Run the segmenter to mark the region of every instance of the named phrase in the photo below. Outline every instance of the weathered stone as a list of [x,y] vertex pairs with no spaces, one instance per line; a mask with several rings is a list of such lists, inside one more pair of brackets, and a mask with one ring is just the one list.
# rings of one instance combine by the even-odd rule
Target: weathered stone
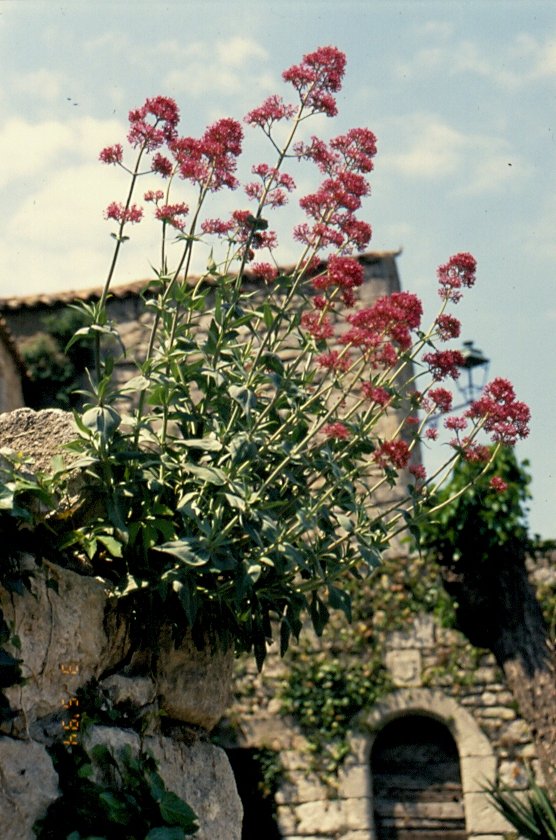
[[53,457],[64,453],[63,445],[76,438],[77,434],[72,415],[59,409],[46,409],[38,412],[28,408],[19,408],[14,411],[0,415],[0,446],[20,452],[33,459],[33,468],[38,471],[48,472]]
[[103,689],[107,691],[109,697],[112,703],[116,706],[128,703],[137,708],[140,709],[153,704],[156,698],[156,688],[151,678],[136,676],[132,678],[124,676],[120,674],[115,674],[103,680],[100,684]]
[[33,823],[44,815],[49,805],[59,796],[58,779],[50,758],[44,747],[32,741],[18,740],[0,736],[0,823],[2,840],[30,840],[35,836],[32,830]]
[[197,740],[192,744],[174,741],[170,738],[158,735],[141,739],[135,732],[109,727],[94,727],[88,734],[86,743],[89,748],[101,743],[111,748],[115,754],[125,745],[129,745],[136,754],[141,749],[151,752],[158,764],[158,771],[167,788],[175,793],[188,803],[198,817],[200,830],[195,836],[197,840],[240,840],[243,809],[237,791],[234,777],[225,752],[214,745]]
[[176,649],[169,630],[161,635],[156,671],[156,684],[161,710],[170,718],[202,727],[207,730],[211,730],[221,718],[231,701],[231,686],[234,658],[233,651],[212,650],[209,644],[202,650],[198,650],[188,634]]
[[510,824],[493,807],[484,793],[472,792],[465,795],[466,819],[466,827],[470,836],[488,834],[503,834],[511,830]]
[[418,649],[403,649],[401,650],[390,650],[386,653],[385,660],[386,666],[390,672],[394,684],[398,687],[402,687],[417,686],[421,685],[421,675],[422,669],[421,654]]
[[31,582],[32,590],[21,595],[11,595],[0,588],[0,607],[22,646],[10,652],[22,660],[22,671],[27,683],[7,688],[5,692],[13,709],[21,713],[14,723],[12,731],[24,735],[35,720],[57,713],[62,714],[64,702],[69,702],[78,688],[115,664],[125,655],[126,647],[125,633],[116,632],[114,636],[108,636],[105,629],[105,618],[109,603],[106,587],[96,578],[83,576],[46,562],[34,574]]

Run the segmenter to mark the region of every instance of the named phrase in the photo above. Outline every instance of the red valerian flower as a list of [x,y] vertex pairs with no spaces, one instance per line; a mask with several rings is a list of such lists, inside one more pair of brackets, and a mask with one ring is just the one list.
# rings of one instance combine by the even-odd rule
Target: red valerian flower
[[282,98],[277,95],[272,95],[265,100],[259,107],[254,109],[247,114],[244,120],[247,124],[257,125],[268,133],[272,124],[277,121],[284,119],[288,120],[292,118],[296,111],[295,106],[285,103]]
[[373,163],[372,159],[377,153],[376,137],[373,132],[366,128],[352,128],[345,134],[331,140],[330,145],[332,149],[341,154],[346,165],[354,171],[363,172],[367,173],[373,170]]
[[309,332],[315,339],[319,340],[332,337],[333,333],[333,328],[328,316],[324,315],[319,311],[302,313],[301,322],[301,326]]
[[161,190],[150,190],[144,193],[144,200],[147,202],[152,202],[156,203],[164,198],[164,192]]
[[133,147],[144,146],[147,151],[151,152],[159,148],[165,143],[169,143],[175,139],[177,135],[176,127],[179,121],[179,110],[174,100],[168,97],[158,96],[146,100],[142,107],[129,111],[130,129],[128,135],[128,140]]
[[347,439],[351,436],[349,430],[342,422],[335,422],[324,426],[322,429],[322,433],[327,437],[333,439]]
[[325,272],[314,277],[312,281],[314,288],[321,290],[332,288],[339,288],[343,290],[351,290],[362,285],[364,278],[364,270],[358,260],[350,257],[331,255]]
[[463,438],[462,444],[463,455],[466,461],[473,463],[484,463],[488,462],[491,453],[488,447],[482,444],[479,444],[467,438]]
[[520,439],[526,438],[529,432],[530,410],[526,404],[516,399],[514,388],[507,379],[497,378],[486,386],[481,397],[473,403],[467,413],[470,418],[484,420],[483,426],[485,430],[491,434],[493,440],[504,444],[513,445]]
[[491,478],[489,483],[490,487],[498,493],[504,493],[508,488],[508,484],[499,476],[495,476]]
[[168,145],[176,161],[179,174],[182,179],[189,180],[212,192],[219,191],[223,186],[234,190],[239,184],[234,174],[237,164],[236,158],[241,154],[243,134],[241,126],[236,120],[225,118],[219,120],[207,128],[201,139],[187,137],[179,138]]
[[423,356],[423,361],[428,365],[434,380],[439,381],[447,377],[454,379],[458,378],[460,374],[460,369],[465,365],[465,360],[461,352],[457,350],[445,350],[428,353]]
[[426,470],[424,466],[420,464],[414,464],[409,466],[408,470],[417,480],[422,481],[426,480]]
[[434,388],[428,392],[426,400],[427,400],[426,405],[432,402],[437,409],[441,412],[447,412],[451,410],[453,397],[451,392],[444,388]]
[[202,233],[220,236],[227,236],[233,228],[235,224],[233,220],[211,219],[207,219],[202,222],[201,227]]
[[450,314],[441,314],[436,319],[436,325],[440,339],[444,341],[459,337],[461,328],[461,324],[459,320]]
[[351,362],[350,358],[346,354],[342,355],[337,350],[333,350],[328,353],[320,355],[316,359],[317,364],[322,367],[330,370],[339,371],[346,371],[349,369]]
[[126,209],[122,203],[116,202],[112,202],[107,208],[105,212],[105,219],[112,219],[120,223],[136,223],[140,222],[143,216],[143,209],[134,204]]
[[476,262],[475,258],[469,253],[458,253],[450,258],[448,262],[437,269],[437,275],[440,287],[439,294],[442,299],[451,301],[456,303],[462,298],[461,287],[471,288],[475,282]]
[[159,153],[156,153],[153,158],[151,166],[151,170],[156,173],[161,175],[164,178],[171,177],[173,170],[173,164],[167,157]]
[[284,80],[291,83],[298,92],[301,101],[314,111],[323,113],[330,117],[335,116],[337,112],[336,103],[332,93],[338,92],[341,88],[346,62],[345,54],[333,46],[319,47],[315,52],[304,55],[301,63],[291,67],[282,74]]
[[347,321],[354,327],[341,338],[343,343],[352,344],[363,349],[378,348],[387,338],[400,346],[402,350],[407,350],[411,345],[411,331],[417,329],[420,325],[422,314],[422,305],[420,299],[414,294],[407,292],[397,292],[378,298],[372,306],[359,311],[348,316]]
[[463,430],[467,427],[467,420],[463,417],[452,416],[444,419],[444,425],[446,429],[458,431]]
[[278,271],[276,267],[267,262],[261,262],[251,264],[251,273],[257,278],[262,280],[267,283],[273,282],[276,278],[278,274]]
[[438,436],[438,430],[434,427],[429,427],[425,432],[425,437],[430,440],[434,441],[437,440]]
[[385,389],[381,387],[375,386],[370,382],[365,382],[361,384],[361,389],[365,396],[374,402],[381,406],[385,406],[389,404],[392,398],[390,393]]
[[103,163],[110,164],[121,164],[123,157],[123,149],[121,144],[117,144],[104,148],[100,153],[99,158]]
[[409,461],[410,453],[408,444],[403,439],[382,442],[373,454],[373,458],[379,466],[383,467],[391,465],[398,469],[402,469],[406,467]]
[[185,227],[185,221],[184,217],[188,214],[189,208],[187,204],[183,203],[178,203],[176,204],[168,204],[157,207],[155,214],[156,219],[170,225],[179,230],[183,231]]

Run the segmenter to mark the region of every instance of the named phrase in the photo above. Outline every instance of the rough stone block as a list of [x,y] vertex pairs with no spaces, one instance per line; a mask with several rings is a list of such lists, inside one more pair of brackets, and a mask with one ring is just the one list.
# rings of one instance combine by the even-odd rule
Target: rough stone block
[[45,814],[48,807],[59,796],[58,779],[50,758],[44,747],[32,741],[24,741],[0,736],[0,823],[2,840],[30,840],[35,836],[32,830],[33,823]]
[[500,834],[513,830],[510,825],[493,807],[484,793],[472,793],[466,794],[465,801],[466,824],[469,835]]
[[[243,811],[232,770],[225,752],[214,745],[197,740],[191,745],[158,735],[145,737],[142,742],[142,748],[152,753],[159,766],[158,771],[167,788],[185,800],[198,816],[200,830],[195,836],[196,840],[240,840]],[[91,746],[98,742],[117,750],[128,743],[134,751],[139,752],[141,741],[136,733],[111,727],[95,727],[89,734],[87,743]]]
[[220,719],[231,702],[231,686],[234,658],[233,650],[211,650],[210,645],[199,651],[187,635],[176,649],[169,631],[162,634],[156,668],[156,684],[161,710],[172,719],[200,726],[208,730],[212,729]]
[[63,715],[63,702],[68,702],[79,687],[115,664],[124,656],[127,648],[126,634],[115,627],[115,634],[110,639],[105,630],[109,601],[104,585],[97,579],[80,575],[56,565],[45,562],[35,573],[31,581],[32,591],[11,597],[5,590],[0,589],[0,607],[21,643],[21,648],[12,651],[15,656],[22,659],[22,672],[27,684],[9,687],[5,692],[14,710],[21,711],[12,731],[23,735],[35,720],[57,713]]

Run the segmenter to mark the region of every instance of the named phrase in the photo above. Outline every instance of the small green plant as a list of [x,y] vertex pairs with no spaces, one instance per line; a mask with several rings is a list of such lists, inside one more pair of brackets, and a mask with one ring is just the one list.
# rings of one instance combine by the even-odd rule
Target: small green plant
[[528,778],[528,791],[524,793],[517,793],[507,788],[493,784],[485,787],[492,804],[518,832],[519,836],[527,840],[556,840],[556,806],[554,800],[550,798],[547,790],[537,784],[530,772]]
[[36,823],[34,829],[37,840],[59,840],[62,836],[68,840],[159,840],[181,840],[198,832],[197,818],[191,808],[175,794],[167,789],[158,772],[156,762],[146,752],[135,756],[128,744],[115,753],[104,745],[96,745],[89,751],[79,745],[67,749],[57,744],[52,752],[62,794],[49,808],[45,817]]

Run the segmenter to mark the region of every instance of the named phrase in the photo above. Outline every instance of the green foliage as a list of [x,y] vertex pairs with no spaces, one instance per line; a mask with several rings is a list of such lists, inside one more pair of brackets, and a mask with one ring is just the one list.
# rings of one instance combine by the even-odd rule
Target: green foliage
[[31,407],[37,409],[52,407],[67,409],[78,405],[79,397],[76,390],[87,368],[91,366],[93,357],[90,348],[80,343],[74,343],[67,349],[68,344],[78,330],[84,326],[85,319],[82,313],[71,307],[66,307],[55,314],[45,315],[42,320],[43,330],[22,342],[21,353],[31,376],[31,381],[26,383],[26,403]]
[[182,840],[198,831],[197,819],[191,808],[173,792],[167,790],[158,772],[155,760],[146,752],[135,756],[128,744],[115,753],[104,745],[96,745],[88,752],[83,746],[72,746],[70,750],[59,745],[53,748],[53,757],[62,794],[49,808],[45,817],[35,824],[34,831],[38,840],[58,840],[62,837],[68,840]]
[[490,785],[485,788],[493,805],[518,832],[524,840],[556,840],[556,804],[549,796],[548,791],[538,785],[530,773],[528,779],[528,793],[520,794],[500,786]]
[[289,667],[287,680],[281,692],[282,713],[292,715],[308,741],[310,751],[313,755],[312,765],[321,777],[328,781],[335,775],[350,750],[348,735],[354,716],[364,708],[372,706],[385,691],[389,685],[384,665],[376,658],[365,661],[352,659],[346,656],[319,655],[309,651],[302,655],[294,658]]
[[[498,450],[490,470],[476,480],[477,466],[464,461],[456,465],[451,482],[438,493],[433,503],[446,504],[432,516],[423,521],[420,532],[420,547],[430,557],[444,563],[457,560],[462,556],[473,556],[477,562],[494,564],[509,546],[524,553],[533,549],[534,545],[528,534],[527,519],[530,478],[526,461],[519,465],[513,449],[506,447]],[[500,476],[508,485],[506,490],[501,493],[489,487],[489,481],[494,474]],[[465,488],[465,492],[458,495]]]

